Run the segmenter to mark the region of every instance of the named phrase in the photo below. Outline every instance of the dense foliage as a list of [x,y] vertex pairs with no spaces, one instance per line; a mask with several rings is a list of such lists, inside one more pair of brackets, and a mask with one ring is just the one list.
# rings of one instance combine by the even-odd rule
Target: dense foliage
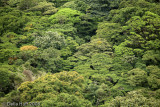
[[2,107],[6,107],[8,101],[16,103],[23,102],[37,102],[39,107],[160,107],[160,4],[159,0],[0,0],[0,103]]

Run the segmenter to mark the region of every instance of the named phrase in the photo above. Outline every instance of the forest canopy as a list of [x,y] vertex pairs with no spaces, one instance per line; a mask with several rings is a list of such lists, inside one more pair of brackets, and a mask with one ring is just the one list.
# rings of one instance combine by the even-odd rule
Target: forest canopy
[[13,107],[20,107],[19,102],[30,102],[25,107],[29,107],[31,103],[38,107],[160,107],[160,4],[159,0],[0,0],[0,107],[6,107],[8,103],[7,102],[13,103]]

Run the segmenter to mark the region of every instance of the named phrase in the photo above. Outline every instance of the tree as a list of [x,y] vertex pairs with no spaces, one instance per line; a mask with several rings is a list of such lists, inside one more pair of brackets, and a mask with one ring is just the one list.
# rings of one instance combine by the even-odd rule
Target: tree
[[41,52],[42,51],[40,51],[36,53],[34,58],[33,59],[33,60],[31,58],[31,64],[32,62],[33,61],[33,65],[35,61],[38,67],[39,68],[43,68],[48,72],[57,72],[61,71],[62,67],[62,59],[60,57],[60,51],[56,49],[55,49],[52,47],[45,49]]
[[113,44],[118,44],[124,41],[125,35],[120,35],[121,32],[122,34],[122,26],[121,28],[120,24],[116,23],[102,22],[98,24],[98,28],[96,32],[98,33],[96,34],[98,38],[104,38],[109,42]]
[[147,69],[149,73],[149,77],[147,78],[148,80],[149,87],[153,90],[159,89],[160,87],[160,77],[159,79],[160,74],[160,70],[158,66],[156,66],[150,65],[152,66],[148,66]]
[[129,106],[134,106],[132,107],[141,106],[153,106],[158,107],[160,104],[158,101],[160,100],[157,100],[151,97],[151,98],[144,97],[141,93],[142,93],[141,90],[137,90],[139,91],[134,91],[128,92],[127,96],[123,97],[119,97],[119,96],[115,98],[115,99],[111,101],[109,105],[107,104],[105,105],[109,107],[113,107],[117,106],[115,107],[122,106],[126,107]]
[[158,65],[160,60],[160,51],[158,50],[150,50],[146,51],[142,57],[142,61],[143,59],[145,61],[147,65],[152,64]]
[[45,49],[51,47],[58,49],[62,49],[60,48],[64,47],[65,43],[65,38],[62,36],[57,32],[48,31],[48,33],[47,31],[44,35],[40,35],[35,38],[33,42],[35,46],[36,46],[40,48]]
[[63,72],[52,74],[48,74],[38,79],[33,82],[24,82],[18,89],[20,93],[21,102],[22,101],[34,101],[41,102],[41,104],[43,107],[48,106],[70,106],[81,107],[86,106],[91,107],[91,105],[89,101],[83,98],[82,92],[84,88],[84,78],[76,72],[75,71],[69,72],[63,71]]
[[9,58],[14,57],[15,57],[16,52],[20,51],[19,50],[16,46],[15,42],[18,42],[16,40],[18,37],[18,35],[12,32],[8,32],[10,33],[7,33],[1,37],[0,38],[1,41],[0,46],[0,62],[3,62],[1,63],[8,61]]
[[108,95],[108,86],[104,84],[100,85],[97,85],[96,82],[94,82],[86,86],[85,93],[85,98],[89,99],[92,103],[92,105],[94,105],[98,106],[102,104],[103,104],[103,103],[106,99],[104,98],[108,97],[107,93]]
[[3,33],[13,32],[19,34],[20,34],[22,30],[24,25],[29,21],[29,18],[23,14],[22,13],[24,12],[19,11],[19,10],[8,7],[5,7],[1,9],[2,14],[1,12],[0,17],[1,15],[0,20],[1,20],[0,23],[0,29],[1,27],[0,32],[0,34],[3,35]]
[[[120,48],[117,48],[120,46],[126,47],[128,49],[132,50],[132,55],[135,54],[137,56],[141,57],[143,56],[145,60],[147,55],[147,54],[154,53],[158,53],[159,46],[159,42],[160,38],[157,36],[159,31],[158,27],[159,25],[159,15],[155,14],[151,12],[147,11],[142,17],[138,16],[133,16],[127,23],[126,21],[127,26],[122,27],[124,28],[125,35],[127,35],[125,41],[118,46],[115,46],[115,50],[116,54]],[[127,49],[123,49],[125,50],[120,51],[118,52],[122,52]],[[154,56],[157,57],[157,55]],[[151,59],[154,60],[154,58]],[[145,56],[144,54],[145,52]],[[151,51],[152,50],[154,51]]]
[[48,0],[46,1],[53,2],[57,8],[64,5],[66,2],[73,1],[71,0]]
[[152,41],[153,42],[155,43],[159,41],[159,37],[157,36],[159,31],[158,26],[160,25],[157,23],[160,23],[160,19],[159,15],[157,15],[148,11],[149,12],[145,12],[145,15],[141,17],[137,16],[132,17],[127,23],[130,28],[130,36],[128,36],[128,40],[131,41],[127,44],[135,48],[138,47],[146,48],[148,49],[159,48],[158,46],[157,48],[158,44],[153,45]]
[[94,17],[98,19],[99,20],[105,19],[111,9],[117,9],[118,7],[119,2],[120,4],[120,0],[104,0],[106,1],[102,0],[97,0],[91,1],[93,0],[89,0],[85,1],[87,0],[81,0],[84,1],[88,6],[86,10],[86,13],[90,15],[92,16],[90,17]]
[[64,59],[68,59],[66,58],[72,55],[76,52],[76,48],[80,45],[71,37],[67,37],[65,41],[66,45],[62,50],[61,48],[61,55]]
[[28,9],[36,5],[37,5],[38,0],[21,0],[18,6],[20,8],[18,9],[24,10]]
[[8,93],[7,90],[9,90],[13,89],[13,85],[12,87],[10,77],[11,76],[11,72],[9,71],[4,70],[6,69],[2,69],[0,72],[0,81],[1,79],[0,84],[0,88],[1,86],[0,91],[3,92]]
[[0,6],[3,6],[1,7],[8,5],[8,1],[10,0],[0,0]]
[[43,15],[51,15],[57,12],[58,9],[54,7],[55,6],[51,3],[43,2],[39,2],[36,6],[32,7],[29,9],[27,10],[30,11],[34,11],[32,12],[37,11],[41,11]]
[[129,76],[127,80],[128,83],[132,86],[144,86],[148,84],[146,84],[147,82],[147,72],[144,71],[138,68],[134,69],[130,71],[128,71],[128,76]]
[[97,70],[103,73],[103,72],[107,73],[105,72],[109,71],[112,66],[113,61],[112,63],[112,57],[111,57],[108,55],[104,53],[97,53],[95,54],[91,57],[92,58],[87,61],[92,65],[90,66],[94,67],[91,69]]
[[136,11],[138,11],[139,10],[135,7],[126,7],[126,8],[111,10],[108,16],[108,20],[114,23],[121,23],[119,24],[124,25],[126,22],[127,21],[133,16],[137,15],[137,14],[142,14],[143,12],[144,11],[139,11],[139,13],[137,12],[136,14]]
[[71,8],[65,8],[61,9],[55,14],[50,17],[49,18],[50,22],[54,24],[56,23],[63,24],[71,23],[75,23],[80,21],[80,18],[79,17],[83,14],[79,11],[70,9]]
[[90,38],[94,35],[96,34],[97,24],[97,23],[95,19],[96,18],[93,18],[90,16],[86,14],[87,15],[81,15],[80,17],[81,21],[75,23],[74,25],[77,29],[78,36],[85,39],[86,41],[90,41]]
[[72,107],[70,106],[75,107],[82,107],[87,106],[88,107],[92,107],[91,103],[87,100],[86,99],[82,99],[74,95],[71,95],[67,93],[61,93],[55,97],[53,97],[53,98],[48,100],[44,100],[42,104],[42,107],[50,106],[63,107]]
[[77,57],[78,56],[84,56],[91,57],[93,54],[98,53],[105,53],[111,55],[112,55],[112,46],[104,39],[99,38],[97,39],[90,40],[92,41],[88,43],[82,45],[77,48],[78,52],[74,54],[76,55],[73,55]]
[[15,71],[13,72],[12,73],[13,69],[12,70],[13,66],[3,65],[0,66],[1,67],[0,74],[0,88],[1,86],[0,91],[0,95],[3,95],[1,96],[2,98],[4,94],[7,94],[18,87],[23,81],[22,75],[21,74],[17,72],[15,74]]
[[78,38],[77,33],[77,29],[75,28],[73,23],[65,24],[60,24],[56,23],[58,24],[52,24],[50,30],[54,32],[58,32],[62,34],[64,34],[65,37],[68,36],[75,38],[74,39]]
[[87,5],[85,1],[73,0],[75,1],[71,1],[67,2],[62,6],[60,7],[63,8],[71,8],[71,9],[80,11],[84,13],[86,13],[87,7],[88,9],[88,3]]
[[32,45],[27,45],[20,48],[21,51],[33,50],[31,51],[37,50],[37,47],[36,47]]

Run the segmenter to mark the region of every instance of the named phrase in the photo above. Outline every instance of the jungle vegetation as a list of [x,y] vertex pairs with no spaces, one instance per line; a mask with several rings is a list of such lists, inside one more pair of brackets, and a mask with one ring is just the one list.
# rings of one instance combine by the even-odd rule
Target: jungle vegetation
[[159,0],[0,0],[0,107],[6,107],[8,101],[17,103],[22,102],[38,102],[41,104],[36,107],[160,107],[160,4]]

